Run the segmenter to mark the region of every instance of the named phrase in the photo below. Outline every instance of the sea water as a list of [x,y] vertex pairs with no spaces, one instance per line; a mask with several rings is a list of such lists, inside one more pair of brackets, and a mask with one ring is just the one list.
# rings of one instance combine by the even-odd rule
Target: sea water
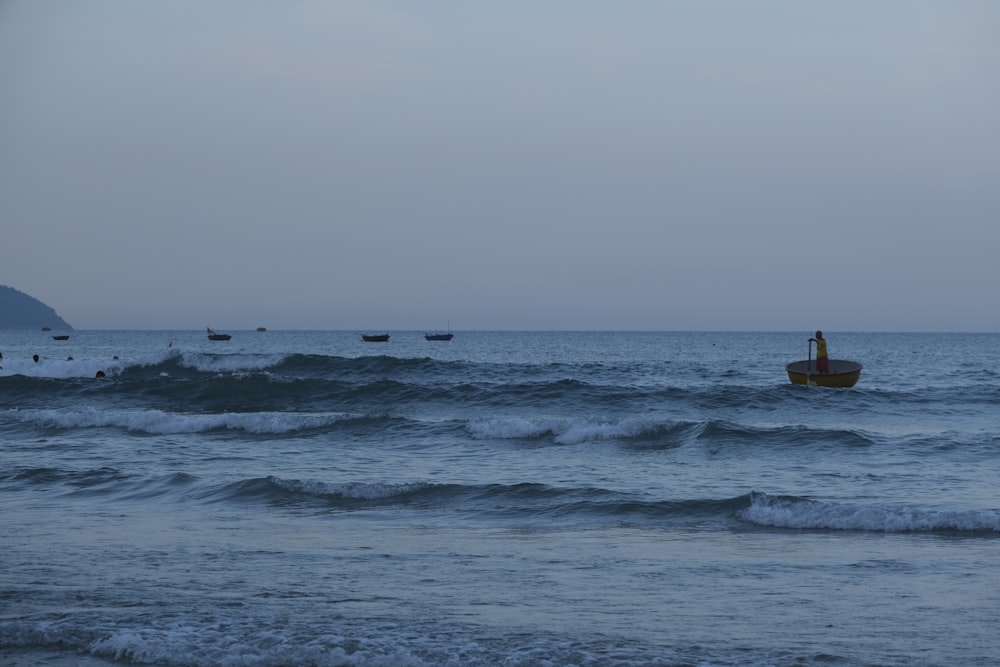
[[789,665],[992,665],[1000,663],[1000,335],[827,333],[831,356],[865,364],[854,389],[792,386],[783,366],[809,354],[808,333],[458,332],[451,342],[429,342],[417,331],[394,331],[388,343],[364,343],[358,332],[236,331],[229,342],[213,342],[198,331],[78,331],[62,342],[40,332],[0,332],[0,663],[7,665],[310,666],[353,665]]

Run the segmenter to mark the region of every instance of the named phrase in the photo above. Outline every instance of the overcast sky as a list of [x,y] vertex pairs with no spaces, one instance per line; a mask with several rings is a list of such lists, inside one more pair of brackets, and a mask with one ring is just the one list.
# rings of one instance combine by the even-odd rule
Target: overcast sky
[[0,0],[0,282],[40,298],[77,328],[366,329],[534,329],[1000,331],[1000,2],[960,0],[754,0],[323,1],[319,0]]

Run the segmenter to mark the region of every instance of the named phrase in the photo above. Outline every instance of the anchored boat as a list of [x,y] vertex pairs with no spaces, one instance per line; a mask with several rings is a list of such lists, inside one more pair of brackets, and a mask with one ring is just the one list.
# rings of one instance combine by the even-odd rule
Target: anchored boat
[[430,341],[449,341],[453,339],[454,335],[450,331],[450,320],[448,323],[448,329],[447,333],[425,333],[425,340]]
[[216,332],[210,328],[207,328],[207,336],[209,340],[216,341],[226,341],[230,340],[232,336],[228,334],[221,334]]

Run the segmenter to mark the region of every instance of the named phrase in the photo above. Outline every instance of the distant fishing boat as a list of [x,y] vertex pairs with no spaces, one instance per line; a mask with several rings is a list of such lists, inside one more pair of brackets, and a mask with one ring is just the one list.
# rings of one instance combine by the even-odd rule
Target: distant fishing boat
[[425,339],[428,341],[450,341],[454,336],[450,331],[450,320],[448,326],[448,333],[425,333]]
[[379,334],[377,335],[362,335],[362,340],[366,342],[388,342],[390,338],[390,334]]
[[212,329],[207,327],[208,339],[214,341],[226,341],[230,340],[232,336],[228,334],[221,334],[217,333]]
[[266,332],[266,328],[264,327],[257,327],[256,331],[259,332]]
[[63,341],[64,341],[69,339],[69,335],[55,335],[51,337],[54,339],[52,340]]

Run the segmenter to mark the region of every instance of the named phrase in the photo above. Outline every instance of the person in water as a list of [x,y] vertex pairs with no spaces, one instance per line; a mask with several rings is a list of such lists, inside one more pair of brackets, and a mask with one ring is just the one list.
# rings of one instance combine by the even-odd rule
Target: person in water
[[810,342],[816,342],[817,346],[816,357],[816,368],[819,373],[829,373],[829,363],[827,347],[827,343],[821,331],[817,330],[815,333],[815,338],[810,338]]

